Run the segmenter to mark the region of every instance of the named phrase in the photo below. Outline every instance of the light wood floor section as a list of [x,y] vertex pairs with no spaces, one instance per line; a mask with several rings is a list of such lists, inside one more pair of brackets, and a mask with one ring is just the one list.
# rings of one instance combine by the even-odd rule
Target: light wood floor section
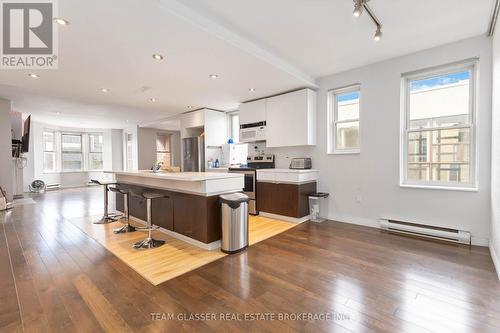
[[[96,240],[152,284],[157,285],[195,269],[226,256],[227,255],[218,250],[211,251],[205,250],[167,235],[159,231],[155,231],[152,235],[156,238],[165,240],[166,244],[158,248],[137,250],[132,248],[132,244],[141,240],[145,237],[145,233],[139,231],[123,234],[114,234],[113,229],[122,225],[118,222],[102,225],[92,224],[101,217],[98,216],[71,219],[70,221],[91,237]],[[250,216],[249,225],[249,244],[251,245],[274,236],[295,226],[297,224],[262,217]]]

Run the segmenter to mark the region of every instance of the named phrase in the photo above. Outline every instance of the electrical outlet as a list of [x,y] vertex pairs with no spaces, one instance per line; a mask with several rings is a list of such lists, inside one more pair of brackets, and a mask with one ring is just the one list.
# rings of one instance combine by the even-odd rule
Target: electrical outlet
[[355,197],[356,203],[361,203],[362,199],[361,195],[359,194],[358,193]]

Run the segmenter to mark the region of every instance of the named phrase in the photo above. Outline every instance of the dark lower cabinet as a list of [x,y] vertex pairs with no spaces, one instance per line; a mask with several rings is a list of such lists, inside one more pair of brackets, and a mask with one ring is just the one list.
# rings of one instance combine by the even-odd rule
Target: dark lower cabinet
[[[148,190],[163,193],[168,197],[153,200],[152,205],[152,220],[153,224],[197,240],[207,244],[221,239],[221,233],[220,210],[218,196],[202,196],[162,190],[152,190]],[[147,221],[147,213],[146,200],[140,198],[131,194],[129,207],[131,216],[138,218],[144,221]],[[123,195],[116,193],[116,209],[123,212]],[[122,185],[122,186],[139,193],[148,189],[139,186],[129,185]]]
[[301,184],[290,184],[266,182],[257,182],[257,209],[260,211],[280,215],[296,218],[300,218],[309,215],[309,210],[308,195],[313,192],[316,192],[317,184],[316,182]]

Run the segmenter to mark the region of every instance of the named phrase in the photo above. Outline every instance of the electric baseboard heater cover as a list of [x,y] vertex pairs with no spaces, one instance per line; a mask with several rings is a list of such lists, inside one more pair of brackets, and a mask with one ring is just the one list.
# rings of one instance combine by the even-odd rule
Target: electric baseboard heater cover
[[401,221],[392,219],[380,219],[379,221],[381,229],[386,231],[403,234],[428,238],[462,244],[471,245],[471,236],[470,232],[456,229],[421,224]]

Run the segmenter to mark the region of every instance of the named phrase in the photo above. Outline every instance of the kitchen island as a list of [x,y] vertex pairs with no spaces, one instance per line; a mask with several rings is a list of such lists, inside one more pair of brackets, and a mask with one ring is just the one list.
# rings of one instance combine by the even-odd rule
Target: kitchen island
[[[213,248],[217,246],[221,236],[220,212],[219,195],[227,193],[238,192],[244,188],[244,179],[243,175],[235,173],[187,172],[170,173],[166,172],[154,172],[147,170],[141,171],[106,172],[114,175],[116,182],[133,192],[138,193],[149,191],[162,193],[166,197],[154,200],[152,204],[152,223],[163,228],[168,234],[206,248]],[[131,194],[129,207],[130,215],[142,221],[146,221],[146,201]],[[123,195],[116,194],[116,209],[123,212]]]

